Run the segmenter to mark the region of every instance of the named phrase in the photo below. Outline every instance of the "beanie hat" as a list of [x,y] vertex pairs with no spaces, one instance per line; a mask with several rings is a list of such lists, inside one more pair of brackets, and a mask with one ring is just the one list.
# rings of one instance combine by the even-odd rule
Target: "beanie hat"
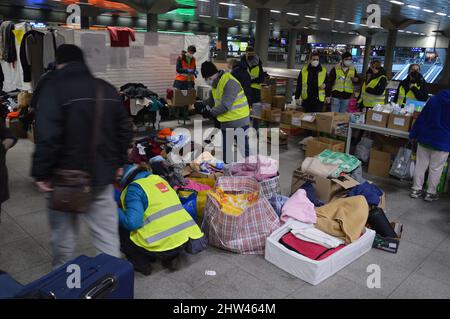
[[57,48],[55,53],[56,59],[56,63],[60,65],[63,64],[74,62],[80,62],[84,63],[85,62],[83,53],[81,49],[77,46],[69,44],[62,44]]
[[347,58],[351,58],[352,56],[352,54],[348,52],[344,52],[341,57],[342,57],[342,61],[343,60]]
[[195,46],[194,45],[190,45],[187,50],[189,52],[196,53],[196,51],[197,51]]
[[201,66],[201,73],[203,77],[204,78],[206,79],[214,75],[219,72],[217,68],[214,63],[213,63],[209,61],[205,61]]

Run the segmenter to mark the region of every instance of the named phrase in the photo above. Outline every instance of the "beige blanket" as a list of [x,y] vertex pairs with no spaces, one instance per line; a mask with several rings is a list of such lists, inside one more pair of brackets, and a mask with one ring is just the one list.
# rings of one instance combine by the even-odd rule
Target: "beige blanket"
[[342,239],[348,244],[353,242],[359,239],[367,222],[369,210],[367,202],[364,196],[355,196],[336,200],[316,209],[317,217],[317,221],[316,228],[328,234]]

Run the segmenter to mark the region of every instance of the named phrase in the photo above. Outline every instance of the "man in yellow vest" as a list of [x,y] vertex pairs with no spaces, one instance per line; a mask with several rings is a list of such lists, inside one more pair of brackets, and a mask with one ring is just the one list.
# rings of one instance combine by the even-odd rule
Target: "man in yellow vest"
[[328,80],[327,72],[326,68],[319,63],[320,57],[318,52],[313,52],[310,57],[309,64],[303,67],[299,75],[297,82],[297,87],[295,95],[295,99],[297,100],[301,98],[302,102],[302,106],[307,113],[316,112],[322,112],[326,95],[326,84]]
[[[245,65],[251,78],[250,91],[251,89],[251,97],[250,101],[248,101],[250,105],[261,102],[261,92],[262,84],[264,81],[264,72],[262,62],[259,57],[256,53],[254,48],[250,46],[246,47],[246,52],[241,59],[241,65]],[[243,89],[247,92],[247,87]]]
[[427,84],[424,78],[420,72],[420,64],[411,64],[409,68],[408,76],[400,83],[397,93],[393,101],[401,106],[404,106],[407,100],[415,100],[425,102],[428,100],[428,93]]
[[145,275],[150,275],[152,270],[151,263],[159,257],[162,261],[163,266],[171,270],[178,270],[179,256],[182,250],[195,254],[205,249],[207,245],[202,232],[194,220],[183,207],[176,192],[172,188],[164,179],[157,175],[152,175],[145,166],[129,165],[126,169],[120,184],[122,191],[120,200],[122,205],[118,210],[119,217],[121,250],[134,266],[135,270]]
[[363,83],[359,100],[360,105],[360,109],[366,109],[375,107],[377,104],[384,105],[385,103],[385,92],[387,85],[387,78],[386,73],[384,69],[381,65],[381,61],[377,60],[372,60],[370,67],[366,73],[366,77],[364,83]]
[[[234,156],[231,151],[234,141],[234,137],[238,136],[238,141],[237,145],[242,156],[249,157],[249,151],[248,131],[250,122],[250,111],[248,102],[244,91],[239,81],[229,72],[219,71],[212,62],[206,61],[201,65],[201,73],[206,82],[211,88],[211,97],[208,104],[213,106],[208,117],[216,118],[220,124],[222,135],[223,161],[230,164],[233,160]],[[242,139],[245,142],[243,146]]]
[[342,61],[332,69],[329,74],[329,81],[327,87],[327,98],[328,102],[331,94],[331,112],[347,113],[350,99],[354,93],[354,84],[359,82],[355,67],[353,65],[353,59],[351,53],[345,52],[341,55]]

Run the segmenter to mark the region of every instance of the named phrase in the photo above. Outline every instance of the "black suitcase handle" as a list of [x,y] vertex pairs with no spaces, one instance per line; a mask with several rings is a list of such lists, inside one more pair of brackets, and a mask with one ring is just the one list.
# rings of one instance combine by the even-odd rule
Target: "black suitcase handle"
[[95,299],[102,298],[103,295],[107,292],[113,292],[116,287],[116,278],[110,275],[105,278],[100,279],[100,280],[93,284],[93,287],[83,294],[82,295],[82,299]]

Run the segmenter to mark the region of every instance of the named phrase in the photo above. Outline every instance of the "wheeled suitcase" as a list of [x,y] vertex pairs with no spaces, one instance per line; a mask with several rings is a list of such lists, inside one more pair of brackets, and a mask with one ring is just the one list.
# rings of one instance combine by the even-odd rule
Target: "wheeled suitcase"
[[41,278],[25,286],[12,297],[21,298],[33,298],[33,296],[44,296],[56,299],[133,299],[134,295],[134,270],[132,264],[126,261],[105,254],[101,254],[95,257],[80,256]]

